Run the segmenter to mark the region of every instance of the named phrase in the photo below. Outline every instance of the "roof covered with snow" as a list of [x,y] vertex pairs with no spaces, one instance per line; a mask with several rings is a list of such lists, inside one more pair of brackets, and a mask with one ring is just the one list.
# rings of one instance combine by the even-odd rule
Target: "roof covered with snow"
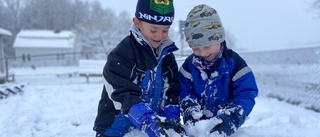
[[73,33],[70,31],[63,31],[45,30],[22,30],[18,33],[13,46],[15,48],[72,48],[73,46],[73,39],[74,41]]
[[11,32],[7,30],[0,28],[0,35],[12,36]]

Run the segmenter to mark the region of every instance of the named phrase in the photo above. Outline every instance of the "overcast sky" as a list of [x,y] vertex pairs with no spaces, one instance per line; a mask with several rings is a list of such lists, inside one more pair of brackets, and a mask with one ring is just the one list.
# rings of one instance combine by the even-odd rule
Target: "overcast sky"
[[[222,20],[223,25],[228,33],[227,37],[232,37],[235,41],[238,47],[255,50],[258,49],[274,49],[292,47],[308,46],[317,44],[320,45],[320,17],[317,17],[315,10],[312,8],[311,3],[315,0],[264,0],[262,1],[252,0],[180,0],[174,0],[175,10],[175,24],[178,24],[179,20],[185,20],[188,13],[195,5],[202,4],[206,4],[216,9]],[[100,0],[104,7],[112,8],[117,13],[122,11],[126,11],[133,17],[137,0],[118,0],[114,1],[108,0]]]

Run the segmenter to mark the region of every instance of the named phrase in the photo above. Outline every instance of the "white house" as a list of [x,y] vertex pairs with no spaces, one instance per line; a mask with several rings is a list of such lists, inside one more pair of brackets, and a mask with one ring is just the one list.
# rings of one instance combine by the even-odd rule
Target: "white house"
[[78,51],[74,46],[74,37],[73,32],[69,31],[39,30],[22,30],[17,34],[13,47],[15,49],[16,57],[20,57],[24,60],[30,60],[34,59],[39,60],[60,60],[75,61],[75,55],[71,53],[75,53],[80,51],[80,48]]

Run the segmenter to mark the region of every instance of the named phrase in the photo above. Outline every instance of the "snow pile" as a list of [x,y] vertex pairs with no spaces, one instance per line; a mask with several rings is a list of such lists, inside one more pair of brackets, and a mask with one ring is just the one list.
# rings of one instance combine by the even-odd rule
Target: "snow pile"
[[[85,79],[77,76],[69,77],[57,77],[53,72],[62,73],[70,72],[70,70],[77,70],[77,68],[40,68],[32,71],[33,73],[26,74],[27,69],[15,70],[16,78],[17,82],[24,82],[29,83],[24,89],[24,95],[15,95],[5,99],[0,100],[0,137],[42,137],[46,136],[63,137],[94,137],[96,133],[92,130],[95,117],[97,112],[98,102],[100,98],[103,85],[101,78],[94,78],[87,84]],[[244,125],[232,136],[237,137],[255,137],[259,136],[264,137],[300,137],[304,136],[313,137],[318,137],[320,133],[319,129],[320,127],[320,114],[303,108],[304,107],[290,105],[290,104],[273,99],[267,98],[263,96],[256,97],[256,105]],[[186,127],[190,134],[197,133],[196,137],[217,137],[217,134],[210,134],[206,131],[214,124],[210,121],[201,121],[192,126]],[[126,135],[126,137],[146,137],[148,136],[137,130],[134,130]],[[179,137],[181,136],[171,130],[167,132],[172,137]],[[261,87],[261,93],[272,87]],[[52,72],[50,75],[39,75],[45,72]],[[280,92],[283,92],[283,89],[275,89]]]

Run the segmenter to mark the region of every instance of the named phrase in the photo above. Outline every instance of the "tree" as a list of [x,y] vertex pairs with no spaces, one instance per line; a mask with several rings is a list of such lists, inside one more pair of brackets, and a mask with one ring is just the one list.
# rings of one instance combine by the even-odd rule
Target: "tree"
[[[82,16],[80,14],[76,14],[78,10],[82,15],[86,9],[80,1],[78,0],[73,3],[69,0],[29,0],[26,4],[26,8],[25,8],[22,20],[28,23],[24,24],[24,28],[31,29],[42,29],[63,30],[68,30],[74,27],[74,26],[77,22],[82,21],[87,16],[83,16],[83,18],[78,18]],[[79,4],[79,7],[78,7],[72,4]]]
[[0,26],[12,32],[13,36],[9,38],[9,39],[5,45],[10,45],[4,49],[6,54],[14,55],[14,51],[12,47],[15,37],[21,29],[39,29],[62,30],[70,30],[74,28],[76,24],[79,24],[83,22],[88,18],[90,13],[89,8],[91,6],[81,0],[0,0]]
[[12,47],[16,34],[23,29],[36,29],[59,30],[70,30],[74,31],[76,35],[75,44],[78,48],[89,49],[94,53],[103,54],[103,57],[109,53],[128,33],[129,28],[132,22],[127,12],[123,11],[117,17],[111,9],[103,9],[98,1],[91,2],[82,0],[0,0],[0,26],[12,32],[13,36],[8,39],[10,39],[6,45],[10,45],[8,49],[12,52],[6,52],[13,56],[14,54]]
[[21,13],[24,7],[24,3],[23,0],[1,0],[0,3],[0,7],[2,12],[1,13],[3,14],[0,14],[1,15],[1,19],[4,19],[2,20],[1,21],[1,25],[5,26],[8,30],[13,31],[18,30],[14,27],[20,25],[20,21],[19,18],[21,17]]
[[[13,35],[14,36],[18,33],[20,29],[19,26],[21,26],[21,22],[20,17],[21,19],[22,14],[21,14],[24,8],[24,4],[25,4],[23,0],[1,0],[0,3],[0,19],[1,19],[0,23],[0,27],[4,28],[10,31]],[[7,46],[5,47],[4,48],[4,53],[7,55],[14,55],[14,52],[11,46]],[[7,39],[9,40],[4,42],[4,45],[12,45],[13,42],[15,37],[11,37]]]
[[132,21],[129,18],[129,14],[125,12],[122,12],[119,17],[115,16],[115,15],[111,9],[102,9],[99,2],[94,2],[91,6],[91,14],[88,20],[81,24],[76,26],[74,31],[76,35],[75,44],[77,47],[81,47],[83,50],[83,56],[90,56],[93,58],[105,58],[109,53],[116,45],[119,42],[128,34],[128,30]]
[[89,6],[86,2],[85,4],[82,0],[76,0],[71,4],[70,13],[69,11],[70,24],[73,24],[72,28],[73,28],[78,24],[82,23],[89,18],[90,10],[90,4]]

